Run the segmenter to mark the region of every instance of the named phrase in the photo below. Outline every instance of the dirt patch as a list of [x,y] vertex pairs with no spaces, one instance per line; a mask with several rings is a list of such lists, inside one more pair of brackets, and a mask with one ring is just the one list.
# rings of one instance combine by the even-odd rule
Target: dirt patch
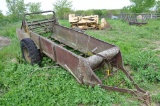
[[9,38],[0,36],[0,49],[1,49],[5,46],[9,45],[10,43],[10,39]]
[[153,51],[157,52],[157,56],[160,57],[160,41],[155,41],[154,43],[156,47]]
[[155,41],[154,43],[156,44],[157,48],[153,50],[157,51],[155,50],[160,50],[160,41]]

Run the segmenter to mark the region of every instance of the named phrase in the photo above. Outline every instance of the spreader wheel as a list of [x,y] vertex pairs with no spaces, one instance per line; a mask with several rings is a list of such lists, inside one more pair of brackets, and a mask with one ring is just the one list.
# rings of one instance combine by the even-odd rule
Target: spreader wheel
[[29,38],[24,38],[26,39],[22,39],[20,43],[21,46],[22,56],[24,59],[25,60],[29,63],[33,65],[36,64],[40,64],[41,60],[41,57],[40,52],[37,48],[33,40]]

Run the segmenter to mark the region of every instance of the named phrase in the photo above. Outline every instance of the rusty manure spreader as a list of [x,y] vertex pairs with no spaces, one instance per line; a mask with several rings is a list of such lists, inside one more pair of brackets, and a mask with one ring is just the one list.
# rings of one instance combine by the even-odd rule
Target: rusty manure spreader
[[[85,84],[91,86],[99,85],[101,88],[112,91],[116,91],[135,95],[137,98],[141,100],[149,106],[151,102],[149,93],[145,91],[137,85],[129,74],[124,68],[121,53],[119,48],[113,45],[97,39],[90,36],[84,33],[63,26],[59,24],[56,18],[54,11],[44,11],[42,12],[28,13],[24,15],[24,19],[23,19],[21,28],[17,28],[16,30],[18,38],[19,38],[22,52],[22,55],[25,60],[31,64],[39,64],[41,61],[41,55],[42,53],[46,55],[65,69],[69,71],[75,78],[80,84]],[[113,86],[108,85],[102,82],[104,79],[107,80],[117,74],[120,71],[126,78],[133,87],[134,88],[125,88],[119,87],[125,83],[126,83],[125,78],[117,83]],[[102,78],[98,77],[98,73],[102,70],[106,70],[102,74],[106,77]],[[34,18],[37,14],[39,18]],[[43,19],[45,15],[48,18]],[[45,13],[53,13],[51,14],[47,14]],[[47,38],[46,35],[50,35]]]

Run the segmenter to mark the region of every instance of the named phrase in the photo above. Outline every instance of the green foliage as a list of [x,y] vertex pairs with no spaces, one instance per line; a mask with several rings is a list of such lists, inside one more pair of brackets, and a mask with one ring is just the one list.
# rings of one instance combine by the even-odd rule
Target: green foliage
[[159,13],[160,13],[160,1],[156,1],[156,12]]
[[83,15],[81,16],[90,15],[97,15],[101,18],[102,17],[106,17],[110,15],[116,15],[120,14],[121,11],[118,9],[106,10],[108,9],[100,9],[102,10],[98,9],[91,9],[87,10],[79,10],[75,11],[75,14],[78,15]]
[[28,10],[30,12],[38,12],[43,11],[39,8],[41,8],[41,3],[40,2],[34,3],[36,2],[31,2],[27,4]]
[[58,0],[52,5],[54,6],[54,10],[59,18],[61,19],[65,19],[65,17],[68,17],[68,14],[73,11],[71,10],[72,4],[72,2],[67,0]]
[[0,9],[0,20],[3,20],[4,17],[2,11]]
[[[144,12],[150,12],[151,11],[151,8],[155,8],[156,7],[158,9],[157,6],[158,6],[158,1],[157,1],[157,4],[156,4],[156,0],[130,0],[131,3],[133,4],[129,6],[125,6],[125,7],[123,7],[123,9],[120,11],[124,13],[130,13],[130,12],[133,12],[133,13],[144,13]],[[155,3],[157,6],[155,6]]]
[[90,10],[86,11],[86,13],[84,14],[89,15],[98,15],[100,17],[103,15],[102,10],[97,10],[99,9],[95,10]]
[[127,64],[128,62],[130,66],[131,65],[134,69],[135,70],[136,70],[140,67],[144,69],[148,69],[147,68],[152,66],[153,65],[154,67],[155,63],[159,62],[158,61],[156,57],[155,59],[155,54],[153,52],[147,51],[136,51],[138,52],[130,53],[129,57],[126,58]]
[[130,7],[131,6],[124,6],[122,10],[120,11],[123,13],[127,13],[131,12]]
[[[0,20],[1,23],[2,21],[2,25],[8,23],[12,22],[16,22],[20,20],[22,20],[23,16],[26,11],[31,12],[37,12],[41,11],[40,6],[41,8],[41,3],[37,2],[38,3],[30,3],[26,4],[25,5],[24,0],[6,0],[7,5],[9,12],[8,10],[8,14],[7,16],[3,16],[2,18],[4,19]],[[0,17],[1,19],[1,14],[0,13]],[[33,15],[31,15],[32,17],[33,19]]]
[[149,9],[153,7],[155,4],[155,0],[131,0],[129,1],[133,4],[130,6],[130,10],[135,13],[139,13],[151,11]]
[[24,0],[6,0],[7,6],[9,11],[8,12],[9,15],[16,21],[22,18],[23,15],[25,11],[25,7]]
[[154,95],[153,94],[152,100],[157,103],[160,104],[160,92],[157,91],[156,93],[158,94]]
[[65,26],[66,27],[70,27],[70,23],[68,21],[64,20],[59,20],[59,24]]
[[[1,36],[12,37],[10,38],[16,37],[16,34],[15,29],[19,27],[21,23],[17,22],[11,24],[12,21],[8,19],[5,18],[5,22],[4,20],[3,22],[0,26],[0,30]],[[8,27],[9,25],[9,29]]]
[[74,12],[76,15],[80,15],[84,16],[85,15],[85,11],[83,10],[77,10]]
[[[152,83],[154,82],[155,83],[159,83],[160,81],[160,74],[157,68],[156,70],[155,67],[151,66],[150,66],[144,70],[142,74],[141,72],[141,76],[145,78],[147,80]],[[143,70],[142,68],[141,70]]]

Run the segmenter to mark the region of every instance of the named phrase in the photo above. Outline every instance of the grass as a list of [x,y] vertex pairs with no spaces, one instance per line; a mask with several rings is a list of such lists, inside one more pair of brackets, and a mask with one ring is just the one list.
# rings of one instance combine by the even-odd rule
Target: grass
[[[56,105],[60,106],[64,105],[71,106],[79,105],[90,106],[88,105],[97,106],[110,106],[114,105],[129,106],[127,105],[135,106],[143,104],[133,96],[127,94],[107,91],[102,89],[97,86],[93,88],[83,85],[78,84],[74,77],[68,72],[62,68],[58,66],[50,59],[46,57],[43,58],[42,65],[41,67],[37,66],[32,66],[28,64],[21,59],[21,54],[19,42],[15,31],[17,27],[20,27],[20,22],[0,27],[0,34],[9,37],[11,40],[11,45],[3,48],[0,52],[0,106],[21,105],[27,106],[30,105],[35,105],[39,106],[43,105],[47,106]],[[143,26],[129,26],[127,22],[123,22],[120,20],[108,20],[112,27],[111,31],[101,30],[89,30],[84,32],[90,35],[104,41],[115,45],[119,47],[122,53],[124,64],[130,66],[132,71],[132,76],[138,85],[147,90],[151,93],[153,102],[152,105],[160,103],[160,95],[159,91],[160,87],[160,75],[159,71],[160,67],[160,58],[159,60],[160,53],[157,49],[160,47],[159,43],[160,39],[160,27],[159,20],[150,20],[149,23]],[[68,27],[71,25],[65,20],[60,20],[60,24],[64,25]],[[106,82],[112,85],[116,79],[110,79]]]

